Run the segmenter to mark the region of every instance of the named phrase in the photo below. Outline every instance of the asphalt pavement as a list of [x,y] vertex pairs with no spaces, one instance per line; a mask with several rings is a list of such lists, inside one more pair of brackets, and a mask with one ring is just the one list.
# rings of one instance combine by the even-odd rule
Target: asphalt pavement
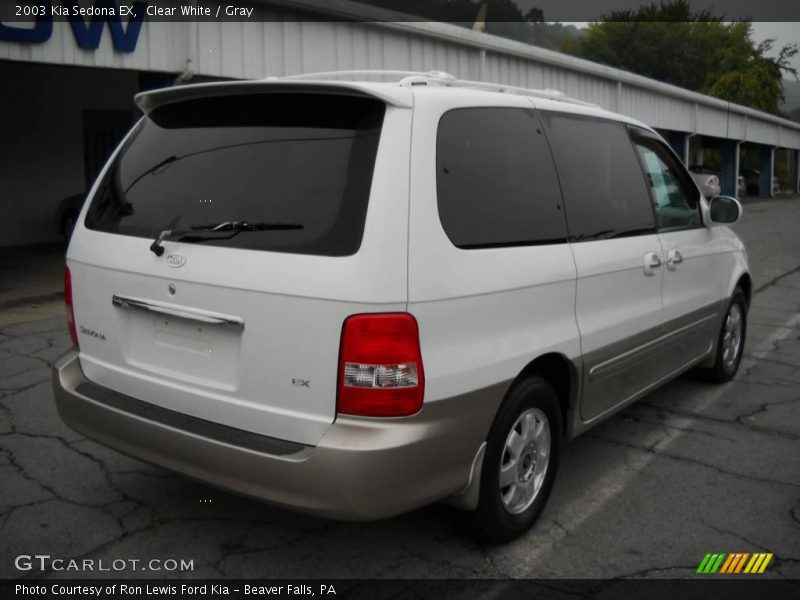
[[[706,552],[763,552],[775,555],[762,577],[800,579],[800,198],[751,202],[736,229],[748,245],[755,286],[744,361],[737,379],[723,386],[709,385],[689,372],[567,445],[553,493],[542,518],[526,536],[502,547],[478,544],[467,535],[459,512],[438,504],[394,519],[371,523],[338,523],[295,514],[213,488],[117,454],[79,436],[60,423],[50,393],[50,363],[70,347],[63,318],[40,312],[36,317],[5,319],[0,308],[0,578],[39,577],[193,577],[536,578],[703,577],[695,573]],[[15,557],[36,554],[95,561],[128,560],[122,570],[62,572],[17,569]],[[192,561],[192,571],[144,570],[129,560]]]

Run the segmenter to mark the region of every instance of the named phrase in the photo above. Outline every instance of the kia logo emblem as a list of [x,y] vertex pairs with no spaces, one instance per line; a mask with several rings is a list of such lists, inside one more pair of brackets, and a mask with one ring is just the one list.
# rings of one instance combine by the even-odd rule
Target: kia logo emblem
[[186,262],[186,258],[184,256],[176,254],[172,254],[167,256],[166,261],[169,266],[173,268],[179,268],[183,266]]

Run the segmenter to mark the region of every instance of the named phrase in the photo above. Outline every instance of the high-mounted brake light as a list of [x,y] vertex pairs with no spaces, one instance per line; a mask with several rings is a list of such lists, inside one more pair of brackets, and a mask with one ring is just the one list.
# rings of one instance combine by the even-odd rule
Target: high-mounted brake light
[[365,416],[388,417],[406,416],[418,412],[422,407],[424,387],[424,377],[417,322],[412,315],[406,313],[355,314],[345,320],[341,339],[337,409],[339,413]]
[[78,340],[73,307],[73,299],[71,279],[71,274],[69,268],[65,266],[64,275],[64,293],[66,308],[66,315],[68,327],[71,339],[74,346],[78,346]]

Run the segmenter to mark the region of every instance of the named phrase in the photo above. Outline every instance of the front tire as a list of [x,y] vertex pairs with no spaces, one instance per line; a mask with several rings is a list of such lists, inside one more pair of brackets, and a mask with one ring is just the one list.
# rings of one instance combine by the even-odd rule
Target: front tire
[[742,358],[747,328],[747,305],[745,296],[741,288],[736,288],[729,304],[718,335],[717,346],[714,366],[706,372],[711,381],[718,383],[725,383],[736,375]]
[[562,441],[563,428],[559,400],[551,385],[541,377],[532,377],[519,382],[512,387],[497,416],[489,434],[481,478],[479,503],[473,517],[478,536],[485,541],[506,542],[520,536],[530,528],[544,509],[555,479]]

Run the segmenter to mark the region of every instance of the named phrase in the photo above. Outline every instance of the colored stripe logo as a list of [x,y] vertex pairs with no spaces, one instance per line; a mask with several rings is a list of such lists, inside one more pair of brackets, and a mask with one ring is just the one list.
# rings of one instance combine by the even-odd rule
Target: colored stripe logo
[[696,572],[700,574],[759,574],[763,573],[773,557],[773,553],[707,553],[701,562]]

